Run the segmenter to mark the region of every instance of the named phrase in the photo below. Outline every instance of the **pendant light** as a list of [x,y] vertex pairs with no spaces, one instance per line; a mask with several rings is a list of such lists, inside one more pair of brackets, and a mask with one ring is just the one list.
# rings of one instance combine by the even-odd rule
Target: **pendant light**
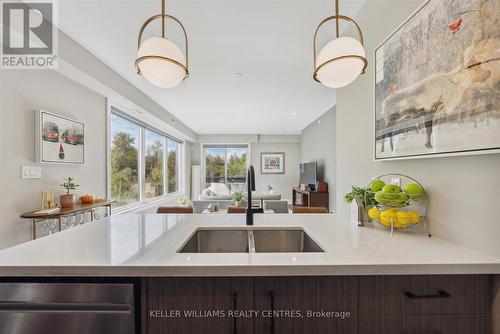
[[[179,85],[185,79],[189,76],[188,63],[188,42],[186,30],[180,21],[176,17],[165,14],[165,0],[162,0],[161,14],[155,15],[147,19],[141,27],[138,38],[138,50],[137,57],[135,64],[138,74],[143,76],[151,83],[156,86],[163,88],[171,88]],[[166,37],[165,32],[166,19],[171,19],[179,25],[184,33],[185,51],[185,58],[178,46]],[[144,31],[149,24],[157,19],[161,19],[161,36],[149,38],[142,43],[142,38]]]
[[[335,15],[325,18],[318,26],[315,32],[313,41],[314,69],[313,76],[314,80],[330,88],[338,88],[346,86],[351,83],[361,74],[365,73],[368,63],[365,54],[363,38],[362,32],[358,24],[351,18],[343,15],[339,15],[339,0],[335,0]],[[316,41],[318,33],[322,25],[331,20],[336,20],[336,38],[330,41],[320,52],[318,57],[316,51]],[[341,37],[339,31],[341,19],[352,24],[356,29],[359,35],[359,40],[349,37]]]

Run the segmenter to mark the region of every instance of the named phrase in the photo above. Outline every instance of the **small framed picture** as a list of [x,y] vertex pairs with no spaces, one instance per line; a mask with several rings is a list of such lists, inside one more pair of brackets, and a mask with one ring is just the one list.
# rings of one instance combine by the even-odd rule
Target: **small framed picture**
[[37,160],[41,163],[76,164],[84,165],[85,161],[85,139],[84,135],[85,127],[84,123],[38,109],[36,113],[36,149]]
[[261,155],[261,174],[285,174],[285,152],[262,152]]

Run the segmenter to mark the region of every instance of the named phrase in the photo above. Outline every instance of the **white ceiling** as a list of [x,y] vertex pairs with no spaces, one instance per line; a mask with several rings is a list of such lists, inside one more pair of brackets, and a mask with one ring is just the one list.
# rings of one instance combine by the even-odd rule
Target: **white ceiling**
[[[186,28],[189,40],[190,78],[175,89],[161,89],[153,86],[135,73],[134,64],[137,48],[137,35],[140,27],[147,18],[160,12],[160,0],[86,0],[59,0],[59,24],[62,30],[79,42],[167,110],[199,134],[298,134],[306,126],[335,104],[335,90],[324,87],[312,80],[312,35],[318,23],[333,12],[333,0],[167,0],[167,11],[181,20]],[[341,0],[341,13],[354,17],[365,0]],[[170,23],[167,27],[167,35],[183,49],[180,31]],[[149,27],[144,37],[158,35],[160,24],[154,24]],[[320,41],[326,41],[333,33],[333,26],[328,26],[320,36]]]

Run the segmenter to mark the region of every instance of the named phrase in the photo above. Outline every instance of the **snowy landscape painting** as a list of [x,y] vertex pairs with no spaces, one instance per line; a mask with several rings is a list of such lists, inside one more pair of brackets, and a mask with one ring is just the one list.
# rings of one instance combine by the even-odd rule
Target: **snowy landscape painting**
[[490,0],[429,0],[375,50],[375,159],[403,158],[456,153],[495,152],[500,149],[500,18],[500,1]]

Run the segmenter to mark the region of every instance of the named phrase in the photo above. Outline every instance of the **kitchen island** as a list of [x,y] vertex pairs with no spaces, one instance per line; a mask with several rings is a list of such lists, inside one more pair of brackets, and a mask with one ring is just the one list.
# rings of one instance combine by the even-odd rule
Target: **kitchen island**
[[101,222],[88,223],[66,231],[28,242],[0,251],[0,276],[132,276],[136,277],[157,276],[173,277],[198,276],[264,276],[373,275],[444,274],[500,274],[500,260],[437,238],[410,231],[395,233],[392,237],[387,230],[373,226],[360,227],[344,221],[337,221],[335,215],[256,215],[254,228],[269,229],[301,228],[322,248],[323,252],[277,253],[182,253],[178,252],[197,229],[247,229],[244,215],[163,215],[147,214],[143,215],[116,215],[106,218]]
[[[63,284],[59,289],[69,288],[66,284],[95,285],[112,284],[133,286],[135,293],[135,322],[123,333],[249,333],[284,333],[395,334],[409,331],[415,333],[489,334],[497,321],[493,299],[498,293],[499,260],[440,239],[409,231],[394,234],[375,226],[360,227],[336,219],[335,215],[255,215],[255,226],[245,226],[245,215],[152,215],[114,215],[101,222],[94,222],[0,251],[0,286],[14,282],[45,284]],[[264,252],[266,247],[284,248],[279,239],[271,239],[266,245],[259,244],[270,231],[278,231],[278,236],[300,235],[303,246],[300,252]],[[3,313],[3,326],[29,323],[15,313]],[[210,249],[221,250],[214,239],[232,249],[233,253],[199,253]],[[122,313],[114,315],[108,313],[103,323],[113,321],[123,324]],[[206,239],[196,239],[197,234],[211,232]],[[52,328],[52,333],[64,333],[68,328],[61,328],[60,332]],[[106,333],[104,326],[92,333]],[[201,244],[211,239],[210,248]],[[81,306],[83,296],[76,300]]]

